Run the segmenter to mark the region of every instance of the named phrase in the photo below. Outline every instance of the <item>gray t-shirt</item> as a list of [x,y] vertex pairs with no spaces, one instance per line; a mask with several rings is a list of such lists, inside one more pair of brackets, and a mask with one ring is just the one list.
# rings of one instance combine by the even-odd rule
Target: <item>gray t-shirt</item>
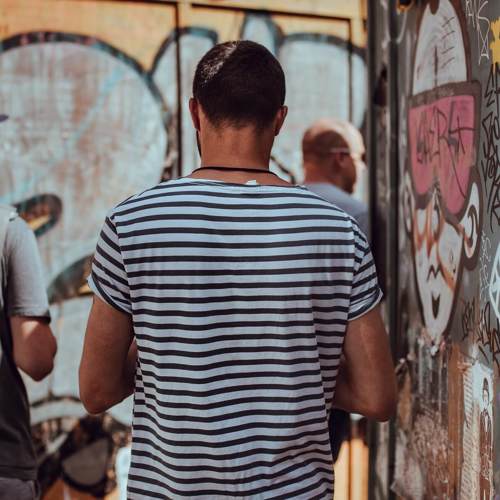
[[[17,316],[38,317],[50,320],[49,307],[41,269],[41,264],[36,241],[33,233],[26,223],[19,217],[11,218],[12,210],[0,205],[1,231],[0,241],[5,240],[0,255],[0,427],[0,476],[25,480],[36,479],[37,470],[35,452],[32,444],[29,413],[29,404],[24,384],[13,359],[12,348],[12,339],[8,317]],[[11,220],[7,223],[6,218]]]
[[311,183],[305,185],[309,190],[331,203],[342,209],[348,214],[354,218],[365,235],[368,235],[369,224],[368,211],[367,206],[339,188],[329,183],[323,182]]

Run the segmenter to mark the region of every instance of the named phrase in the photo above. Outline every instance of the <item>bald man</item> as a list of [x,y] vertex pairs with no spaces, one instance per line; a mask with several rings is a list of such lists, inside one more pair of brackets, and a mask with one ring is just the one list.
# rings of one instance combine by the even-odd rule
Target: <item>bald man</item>
[[[356,220],[361,230],[367,235],[368,229],[368,213],[366,205],[353,198],[352,195],[357,178],[357,172],[364,167],[365,149],[363,139],[359,131],[350,122],[334,119],[321,119],[313,124],[304,134],[302,144],[305,179],[304,183],[309,190],[342,209]],[[331,412],[329,424],[330,436],[333,460],[337,460],[343,441],[349,437],[350,431],[350,415],[344,411],[335,409]]]
[[359,131],[348,121],[333,119],[321,119],[313,124],[304,134],[302,145],[305,177],[303,182],[311,191],[337,206],[356,219],[362,231],[366,234],[368,233],[368,213],[366,205],[351,196],[357,179],[357,172],[364,167],[365,149],[363,139]]

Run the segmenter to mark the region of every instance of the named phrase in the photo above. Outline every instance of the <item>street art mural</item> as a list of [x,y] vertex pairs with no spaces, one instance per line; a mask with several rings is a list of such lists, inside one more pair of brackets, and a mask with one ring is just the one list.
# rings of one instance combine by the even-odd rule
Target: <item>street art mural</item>
[[[41,383],[26,382],[32,408],[33,433],[39,457],[41,485],[45,498],[116,498],[124,491],[129,457],[131,403],[129,399],[98,418],[87,415],[79,401],[77,373],[86,320],[92,299],[86,281],[99,229],[108,210],[126,197],[171,176],[186,175],[198,165],[198,153],[188,110],[191,82],[197,61],[211,46],[223,39],[217,27],[225,22],[176,26],[174,22],[160,27],[149,16],[143,26],[156,26],[154,32],[127,29],[125,23],[142,23],[137,10],[121,17],[126,7],[117,2],[105,11],[116,37],[116,19],[123,19],[125,33],[121,41],[89,33],[100,20],[82,15],[81,28],[73,32],[39,29],[34,19],[31,31],[12,29],[13,34],[0,40],[0,112],[9,118],[0,123],[1,202],[12,204],[35,231],[43,260],[52,317],[52,325],[59,347],[53,374]],[[290,126],[273,153],[273,170],[288,179],[301,178],[300,137],[310,122],[327,114],[363,122],[365,113],[363,49],[335,34],[337,21],[332,21],[332,34],[325,34],[324,21],[320,31],[287,32],[286,21],[275,22],[272,15],[244,13],[236,9],[238,14],[231,38],[245,37],[264,43],[282,62],[289,77]],[[35,1],[24,0],[16,6],[16,20],[42,7]],[[139,50],[131,55],[131,36],[139,46],[146,36],[159,42],[153,51]],[[58,19],[61,1],[52,6],[54,24]],[[318,50],[318,57],[307,57],[307,65],[297,66],[312,51]],[[67,12],[76,17],[77,2],[72,3]],[[172,5],[161,7],[172,12]]]
[[[500,164],[499,148],[500,90],[498,58],[500,3],[487,0],[424,0],[396,13],[393,34],[383,34],[389,47],[397,51],[399,66],[387,58],[387,49],[379,48],[375,59],[387,65],[401,93],[388,104],[388,111],[395,108],[398,118],[399,225],[398,258],[398,320],[396,345],[398,350],[399,402],[394,429],[394,472],[390,478],[390,489],[403,499],[495,499],[500,493],[500,435],[499,414],[500,338],[499,297],[500,229],[499,206]],[[393,129],[378,139],[377,156],[384,165],[388,165],[387,149]],[[389,16],[389,4],[384,0],[378,0],[375,15]],[[389,487],[374,498],[388,499]]]
[[414,267],[422,316],[431,342],[439,344],[450,325],[454,310],[463,267],[475,268],[480,243],[479,232],[482,214],[479,176],[476,167],[478,144],[480,90],[477,82],[471,82],[465,55],[465,44],[460,21],[451,3],[447,0],[441,0],[437,11],[432,14],[430,6],[426,7],[421,24],[414,61],[413,91],[408,115],[409,157],[411,184],[407,193],[407,229],[412,238]]

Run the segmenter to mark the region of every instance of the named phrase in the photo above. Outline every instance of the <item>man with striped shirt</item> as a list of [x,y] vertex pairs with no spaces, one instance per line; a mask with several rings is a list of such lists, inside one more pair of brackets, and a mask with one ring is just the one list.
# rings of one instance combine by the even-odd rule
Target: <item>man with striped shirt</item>
[[80,393],[88,412],[101,413],[133,392],[132,459],[128,482],[129,499],[164,498],[332,499],[334,481],[327,419],[334,406],[384,420],[395,410],[395,382],[387,338],[377,306],[381,296],[368,243],[352,217],[302,187],[292,186],[269,172],[270,150],[286,116],[284,75],[278,61],[263,46],[247,41],[218,44],[197,65],[190,108],[201,154],[201,166],[191,176],[163,183],[124,201],[108,213],[99,239],[89,283],[96,294],[88,323],[80,370]]

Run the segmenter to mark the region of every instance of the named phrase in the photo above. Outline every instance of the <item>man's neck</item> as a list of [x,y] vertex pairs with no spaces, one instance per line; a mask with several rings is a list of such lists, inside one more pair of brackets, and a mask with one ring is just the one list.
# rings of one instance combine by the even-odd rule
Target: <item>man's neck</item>
[[[251,180],[255,180],[261,184],[276,185],[288,185],[290,184],[269,172],[270,153],[273,141],[271,137],[261,137],[252,129],[225,129],[218,133],[212,132],[204,135],[201,140],[201,167],[207,168],[207,170],[200,170],[191,175],[192,177],[238,183],[245,183]],[[262,170],[263,173],[244,171],[249,168]],[[216,170],[209,170],[210,166],[220,167]],[[228,167],[226,172],[221,167]]]
[[228,128],[218,133],[213,132],[203,137],[201,146],[202,150],[201,167],[214,166],[225,167],[260,168],[266,171],[269,167],[270,151],[272,144],[268,144],[269,141],[258,136],[253,128],[233,129]]

